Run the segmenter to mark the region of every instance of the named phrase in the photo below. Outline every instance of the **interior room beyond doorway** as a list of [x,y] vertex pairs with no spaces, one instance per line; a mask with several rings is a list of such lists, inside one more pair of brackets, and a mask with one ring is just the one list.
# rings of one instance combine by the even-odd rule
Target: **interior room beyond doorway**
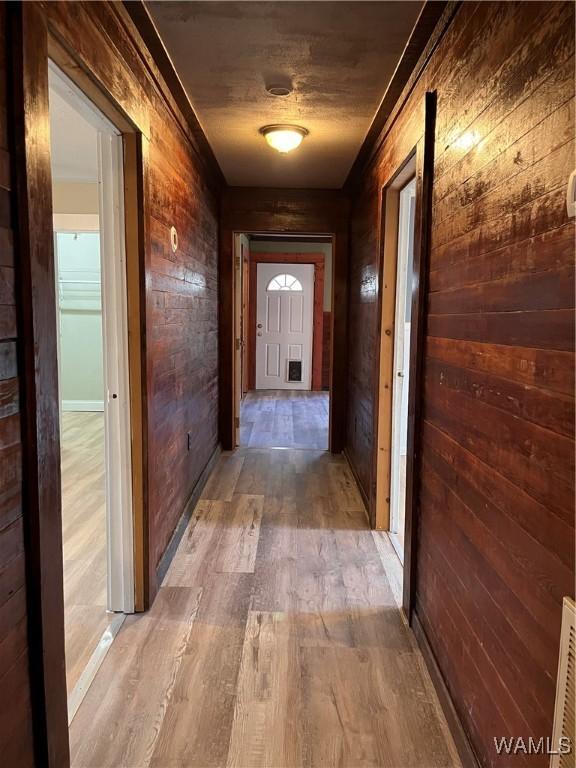
[[128,352],[123,159],[124,146],[120,132],[52,61],[49,67],[50,122],[55,276],[57,357],[59,377],[63,571],[66,675],[68,698],[68,717],[71,722],[126,613],[134,611],[133,525],[130,411],[128,389]]
[[281,237],[240,234],[235,238],[237,315],[237,391],[242,394],[237,400],[237,444],[249,447],[268,447],[328,449],[329,416],[332,310],[332,241],[330,237]]
[[60,398],[62,503],[66,662],[66,674],[69,697],[75,687],[110,620],[107,611],[106,492],[105,453],[101,242],[98,184],[98,131],[72,104],[63,80],[52,71],[50,92],[54,228],[54,247],[57,279],[58,357]]

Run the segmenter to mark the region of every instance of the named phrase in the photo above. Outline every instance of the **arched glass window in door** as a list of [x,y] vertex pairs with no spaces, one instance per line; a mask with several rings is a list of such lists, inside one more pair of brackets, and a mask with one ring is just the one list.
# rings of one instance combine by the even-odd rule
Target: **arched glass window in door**
[[299,280],[291,274],[281,274],[271,279],[267,287],[267,291],[303,291],[302,286]]

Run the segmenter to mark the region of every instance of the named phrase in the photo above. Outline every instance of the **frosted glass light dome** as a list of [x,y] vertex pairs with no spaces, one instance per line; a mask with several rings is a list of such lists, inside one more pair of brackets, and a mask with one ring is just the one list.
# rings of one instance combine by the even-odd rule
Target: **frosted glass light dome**
[[304,138],[308,133],[307,129],[298,126],[284,125],[268,125],[259,130],[264,136],[268,144],[282,154],[286,154],[297,148],[302,142]]

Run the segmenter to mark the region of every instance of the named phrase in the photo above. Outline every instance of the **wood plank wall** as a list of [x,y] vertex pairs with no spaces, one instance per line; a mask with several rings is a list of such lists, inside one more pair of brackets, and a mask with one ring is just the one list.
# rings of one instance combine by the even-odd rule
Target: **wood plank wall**
[[[146,353],[148,424],[148,520],[150,600],[158,587],[156,570],[193,488],[217,446],[218,374],[217,258],[219,181],[204,150],[186,120],[128,14],[120,3],[69,3],[45,3],[48,25],[75,59],[98,83],[142,135],[145,220],[146,315]],[[179,244],[176,254],[170,249],[170,226],[177,228]],[[188,451],[188,433],[193,437]]]
[[[574,593],[574,222],[567,219],[564,201],[567,178],[574,165],[574,6],[569,3],[468,3],[461,5],[403,106],[398,108],[383,141],[352,195],[349,326],[350,333],[347,440],[347,453],[368,496],[373,445],[372,385],[375,361],[379,188],[403,161],[422,134],[424,91],[436,89],[438,97],[424,390],[423,465],[417,562],[416,612],[479,761],[484,766],[509,766],[510,758],[495,755],[494,735],[551,736],[562,597]],[[547,756],[518,757],[513,764],[545,767]]]
[[12,187],[12,158],[8,108],[8,45],[6,4],[0,6],[0,479],[0,691],[0,754],[5,765],[32,766],[34,761],[29,680],[22,491],[22,457],[20,413],[20,383],[18,378],[17,355],[18,332],[15,293],[15,269],[13,223],[14,193]]

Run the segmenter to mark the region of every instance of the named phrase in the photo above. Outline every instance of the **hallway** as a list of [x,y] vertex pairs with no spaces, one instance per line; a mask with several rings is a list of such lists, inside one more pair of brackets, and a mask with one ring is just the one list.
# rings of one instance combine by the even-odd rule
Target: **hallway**
[[386,535],[370,531],[350,470],[342,457],[311,450],[242,449],[222,456],[202,495],[150,613],[127,617],[70,728],[72,765],[81,768],[228,766],[274,768],[285,766],[447,766],[460,765],[423,660],[398,610],[397,571]]
[[[576,729],[571,694],[576,689],[575,414],[575,4],[565,0],[504,2],[286,2],[161,0],[41,2],[0,2],[0,691],[1,768],[510,768],[511,764],[550,768],[550,757],[576,752]],[[86,361],[87,326],[103,344],[97,367]],[[69,391],[65,371],[86,379],[91,390]]]

